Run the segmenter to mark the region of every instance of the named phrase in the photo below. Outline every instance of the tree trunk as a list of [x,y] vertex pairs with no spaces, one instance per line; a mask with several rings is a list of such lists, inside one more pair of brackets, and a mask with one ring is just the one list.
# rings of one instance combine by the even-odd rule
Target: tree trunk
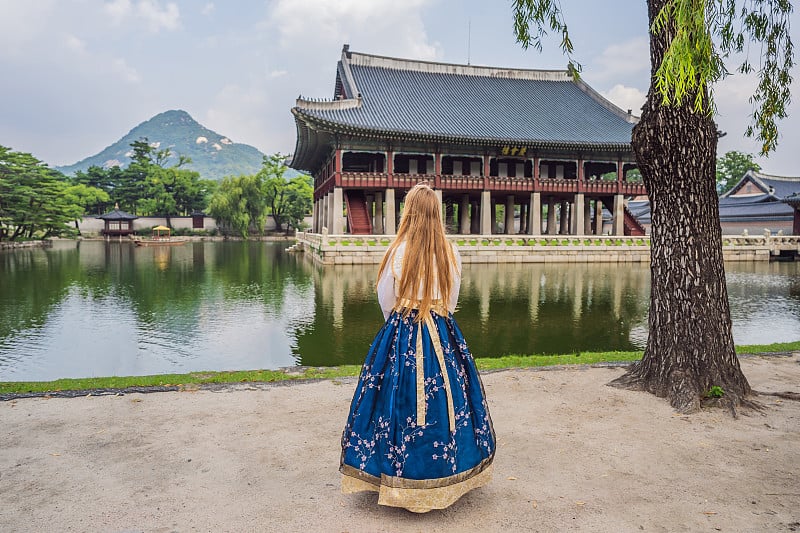
[[[647,391],[667,399],[679,412],[692,412],[699,409],[711,387],[722,387],[725,395],[717,402],[733,409],[744,402],[751,389],[740,368],[734,348],[722,253],[722,244],[715,181],[717,130],[710,114],[693,112],[690,98],[679,106],[664,106],[652,83],[639,123],[633,129],[632,146],[650,199],[652,223],[651,230],[651,300],[649,314],[649,336],[643,358],[624,375],[611,383],[615,386]],[[674,32],[674,26],[663,35],[651,35],[651,62],[655,73]],[[666,0],[649,0],[650,24]]]

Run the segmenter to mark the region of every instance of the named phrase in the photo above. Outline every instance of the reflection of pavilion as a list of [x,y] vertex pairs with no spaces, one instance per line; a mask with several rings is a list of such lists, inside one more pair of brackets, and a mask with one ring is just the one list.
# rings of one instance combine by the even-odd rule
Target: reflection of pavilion
[[[442,196],[449,231],[462,234],[520,233],[533,235],[557,233],[579,235],[602,233],[603,206],[613,214],[612,234],[644,235],[643,229],[624,205],[624,197],[647,194],[638,178],[630,143],[632,127],[638,118],[612,104],[581,80],[574,80],[568,71],[545,71],[444,64],[389,58],[352,52],[345,44],[338,67],[333,101],[299,100],[293,109],[298,133],[292,167],[312,172],[315,180],[312,231],[343,234],[345,226],[351,234],[394,234],[404,194],[418,181],[428,181]],[[502,210],[503,229],[494,223]]]
[[[492,356],[510,353],[564,353],[575,350],[630,350],[629,334],[632,326],[646,323],[649,288],[649,268],[641,265],[629,265],[624,268],[608,264],[466,264],[456,317],[475,357]],[[382,321],[374,290],[376,265],[349,265],[325,269],[314,269],[317,305],[314,320],[314,334],[300,335],[301,353],[320,352],[314,357],[335,357],[337,364],[360,362]]]

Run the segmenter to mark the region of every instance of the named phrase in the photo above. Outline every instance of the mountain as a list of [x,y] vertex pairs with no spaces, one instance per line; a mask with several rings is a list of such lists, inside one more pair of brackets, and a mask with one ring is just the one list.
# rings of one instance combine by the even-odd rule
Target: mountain
[[[114,166],[125,166],[130,162],[131,142],[145,138],[154,146],[161,150],[169,148],[173,154],[166,164],[171,165],[177,163],[179,155],[188,156],[193,162],[183,167],[199,172],[202,178],[220,180],[226,176],[246,174],[255,174],[262,166],[263,153],[250,145],[238,143],[203,126],[197,122],[184,110],[171,110],[159,114],[133,128],[129,133],[113,144],[94,156],[88,157],[72,165],[55,168],[65,174],[72,175],[78,171],[84,171],[91,166],[109,167]],[[292,177],[288,171],[285,176]]]

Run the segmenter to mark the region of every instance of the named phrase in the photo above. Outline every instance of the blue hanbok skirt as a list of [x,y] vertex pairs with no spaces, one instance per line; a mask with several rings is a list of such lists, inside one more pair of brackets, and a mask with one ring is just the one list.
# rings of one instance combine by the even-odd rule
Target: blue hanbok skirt
[[348,493],[369,490],[379,492],[378,504],[407,508],[416,512],[446,508],[467,492],[488,482],[495,450],[495,436],[480,377],[461,331],[451,313],[444,316],[433,311],[423,321],[415,322],[418,311],[413,309],[405,319],[400,311],[393,311],[373,341],[362,369],[343,434],[340,470],[343,474],[342,491]]

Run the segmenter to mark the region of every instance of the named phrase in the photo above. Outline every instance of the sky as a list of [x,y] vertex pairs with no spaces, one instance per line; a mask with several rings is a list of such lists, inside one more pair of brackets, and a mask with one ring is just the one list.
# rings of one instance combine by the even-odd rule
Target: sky
[[[298,96],[330,99],[333,95],[336,67],[344,43],[357,52],[420,60],[514,68],[565,69],[568,60],[560,52],[558,35],[545,38],[542,52],[522,49],[514,40],[510,1],[452,0],[173,0],[0,0],[0,145],[30,153],[51,165],[66,165],[94,155],[152,116],[171,109],[183,109],[205,126],[238,142],[249,144],[266,153],[293,153],[297,131],[290,111]],[[644,0],[601,2],[594,0],[561,1],[584,81],[620,107],[638,113],[650,82],[646,10]],[[755,76],[733,75],[715,86],[719,128],[727,133],[720,141],[718,155],[733,149],[757,155],[760,144],[743,136],[753,110],[748,100],[756,84]],[[765,173],[798,177],[795,153],[800,143],[800,102],[795,101],[779,126],[782,134],[778,150],[766,158],[755,158]],[[793,13],[792,39],[800,44],[800,14]],[[799,89],[800,75],[795,69],[793,89]]]

